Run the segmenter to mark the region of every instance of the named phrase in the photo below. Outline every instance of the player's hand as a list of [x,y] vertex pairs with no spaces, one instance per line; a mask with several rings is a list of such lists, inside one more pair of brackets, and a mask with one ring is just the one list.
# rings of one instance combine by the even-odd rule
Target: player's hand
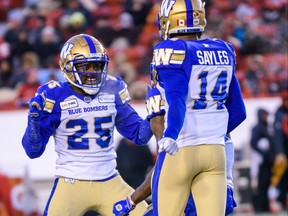
[[160,115],[164,115],[165,113],[164,105],[165,101],[164,101],[158,88],[157,87],[153,87],[151,88],[148,84],[147,88],[146,103],[146,107],[148,114],[147,119],[149,120],[154,117]]
[[179,150],[178,146],[175,140],[171,138],[167,137],[166,138],[162,138],[162,139],[158,141],[159,151],[160,152],[164,151],[170,154],[171,155],[175,155]]
[[45,92],[43,92],[32,98],[31,99],[29,102],[29,116],[33,118],[37,118],[41,116],[44,108],[45,107],[46,99]]
[[234,199],[233,194],[233,189],[231,187],[227,186],[227,192],[226,207],[225,216],[230,214],[232,213],[234,209],[237,205]]
[[116,202],[113,206],[113,212],[115,216],[128,216],[131,210],[132,211],[135,207],[135,206],[132,202],[130,197],[128,197],[124,200],[123,200]]

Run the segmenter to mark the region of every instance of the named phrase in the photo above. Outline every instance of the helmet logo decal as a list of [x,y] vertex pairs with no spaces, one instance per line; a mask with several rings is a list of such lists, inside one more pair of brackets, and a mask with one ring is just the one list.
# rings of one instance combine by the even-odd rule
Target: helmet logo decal
[[162,5],[161,3],[160,14],[160,18],[161,16],[168,17],[171,10],[173,6],[176,2],[175,0],[163,0]]
[[65,43],[62,50],[60,54],[60,57],[66,60],[68,55],[69,55],[72,48],[73,48],[74,44],[68,42],[66,43]]

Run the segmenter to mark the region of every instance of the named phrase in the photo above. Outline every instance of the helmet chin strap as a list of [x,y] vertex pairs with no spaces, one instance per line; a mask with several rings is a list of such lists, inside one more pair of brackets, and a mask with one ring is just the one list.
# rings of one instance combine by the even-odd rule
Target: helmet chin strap
[[168,29],[170,24],[170,20],[168,20],[165,26],[165,30],[164,39],[165,41],[168,37]]
[[98,93],[99,91],[98,87],[97,89],[92,89],[82,88],[84,92],[90,95],[94,95]]

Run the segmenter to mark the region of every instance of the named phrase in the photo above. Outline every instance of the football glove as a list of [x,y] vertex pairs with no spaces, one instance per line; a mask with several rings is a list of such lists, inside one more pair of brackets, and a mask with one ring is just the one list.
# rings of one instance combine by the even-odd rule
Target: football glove
[[232,188],[228,186],[227,188],[227,192],[226,207],[225,216],[230,214],[232,213],[234,209],[237,205],[234,199],[233,194],[233,190]]
[[165,101],[164,101],[158,88],[157,87],[153,87],[151,88],[148,84],[147,88],[146,103],[146,107],[148,114],[147,119],[148,121],[152,118],[159,115],[165,115],[165,111],[164,106]]
[[33,118],[36,118],[41,117],[43,109],[44,109],[46,100],[45,92],[41,92],[43,93],[39,94],[32,98],[31,99],[29,102],[29,116]]
[[171,138],[165,137],[158,141],[159,151],[160,152],[164,151],[170,154],[171,155],[175,155],[179,150],[178,146],[175,140]]
[[135,207],[136,205],[132,201],[130,197],[128,197],[124,200],[121,200],[117,202],[113,205],[113,212],[115,216],[128,216],[131,210],[132,211]]

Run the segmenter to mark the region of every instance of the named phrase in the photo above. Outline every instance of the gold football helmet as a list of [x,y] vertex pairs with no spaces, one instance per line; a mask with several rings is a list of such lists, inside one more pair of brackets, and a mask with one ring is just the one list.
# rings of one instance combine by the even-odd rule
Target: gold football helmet
[[185,34],[203,32],[206,25],[205,12],[204,8],[205,4],[200,0],[163,0],[161,4],[159,14],[158,20],[159,30],[161,38],[165,40],[165,39],[169,38],[171,34]]
[[97,94],[100,89],[104,84],[106,79],[107,74],[107,70],[109,59],[105,49],[99,41],[93,37],[89,35],[85,34],[79,34],[69,39],[64,45],[61,51],[60,56],[60,62],[59,62],[61,70],[64,76],[68,82],[77,87],[83,89],[84,92],[91,95]]

